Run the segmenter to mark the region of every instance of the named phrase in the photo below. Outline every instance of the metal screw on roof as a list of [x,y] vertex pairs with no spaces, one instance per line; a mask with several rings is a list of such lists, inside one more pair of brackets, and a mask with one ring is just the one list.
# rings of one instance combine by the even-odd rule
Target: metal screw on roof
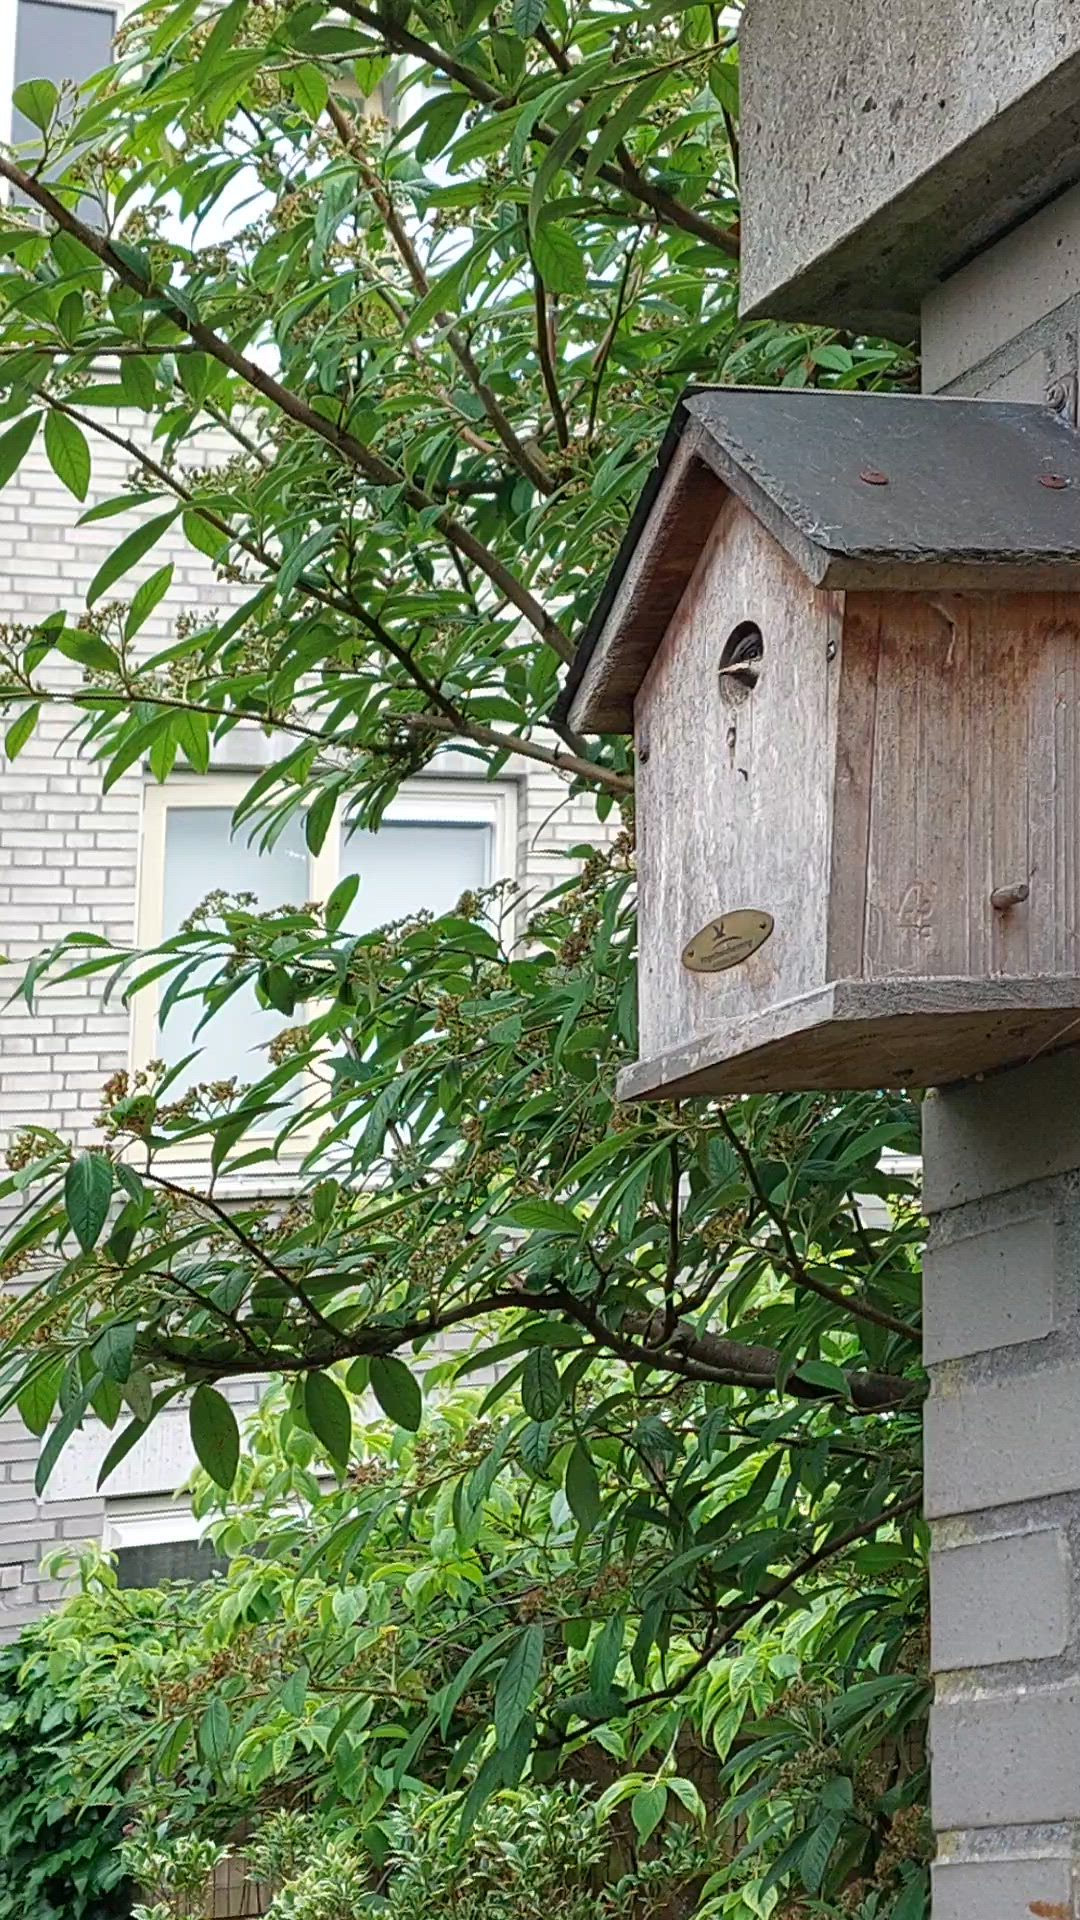
[[859,476],[860,480],[869,485],[881,486],[889,484],[889,476],[882,471],[870,469],[863,469]]

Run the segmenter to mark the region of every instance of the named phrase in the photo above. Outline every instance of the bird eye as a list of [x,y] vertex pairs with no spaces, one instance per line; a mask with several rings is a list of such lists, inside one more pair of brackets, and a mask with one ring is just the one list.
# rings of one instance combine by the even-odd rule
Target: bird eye
[[734,627],[728,637],[722,652],[718,673],[721,696],[730,705],[740,704],[753,691],[760,677],[764,653],[763,637],[757,622],[743,621]]

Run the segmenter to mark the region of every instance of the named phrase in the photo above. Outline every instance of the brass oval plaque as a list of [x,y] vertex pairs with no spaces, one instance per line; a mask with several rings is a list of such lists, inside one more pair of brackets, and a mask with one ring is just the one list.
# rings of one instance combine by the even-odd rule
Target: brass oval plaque
[[771,915],[763,911],[743,909],[721,915],[696,934],[683,950],[682,963],[688,970],[699,973],[718,973],[740,964],[761,947],[773,931],[774,921]]

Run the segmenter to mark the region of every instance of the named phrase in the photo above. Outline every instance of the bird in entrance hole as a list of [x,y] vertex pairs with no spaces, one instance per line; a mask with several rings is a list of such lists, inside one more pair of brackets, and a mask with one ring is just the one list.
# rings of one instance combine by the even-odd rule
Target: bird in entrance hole
[[720,677],[732,678],[751,688],[757,683],[759,668],[764,652],[763,639],[759,628],[749,624],[735,641],[719,669]]

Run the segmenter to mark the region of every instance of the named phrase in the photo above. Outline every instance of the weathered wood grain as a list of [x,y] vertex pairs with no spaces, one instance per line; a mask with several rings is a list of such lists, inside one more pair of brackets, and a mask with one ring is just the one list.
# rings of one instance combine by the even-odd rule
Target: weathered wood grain
[[[837,918],[835,946],[831,937],[826,973],[889,977],[1074,975],[1080,968],[1080,608],[1071,595],[847,595],[843,674],[861,685],[877,661],[865,855],[865,917],[862,957],[852,964],[852,910]],[[865,708],[840,698],[838,805],[834,826],[834,876],[850,858],[856,870],[862,857],[840,800],[845,765],[860,755],[865,780]],[[1029,896],[1004,912],[994,911],[994,890],[1027,884]]]
[[[838,598],[814,589],[743,505],[729,495],[636,702],[640,912],[639,1017],[642,1050],[652,1055],[710,1030],[723,1018],[760,1010],[824,982],[829,888],[831,793],[837,720],[829,642],[840,632]],[[682,949],[715,915],[740,908],[766,910],[776,922],[772,937],[747,962],[721,975],[692,974],[681,964]],[[758,684],[740,701],[724,700],[717,671],[730,630],[748,619],[759,624],[765,648]]]
[[773,1091],[941,1085],[1032,1060],[1037,1054],[1080,1045],[1080,978],[1031,977],[1019,980],[951,979],[838,982],[758,1013],[731,1018],[689,1043],[641,1060],[620,1074],[617,1091],[623,1100]]

